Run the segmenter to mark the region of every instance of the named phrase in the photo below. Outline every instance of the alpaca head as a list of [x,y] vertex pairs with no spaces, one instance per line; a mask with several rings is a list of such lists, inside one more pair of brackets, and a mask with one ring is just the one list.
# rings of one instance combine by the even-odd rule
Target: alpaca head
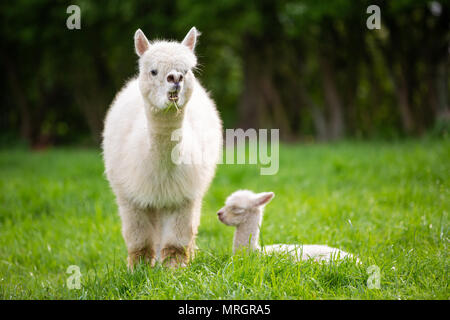
[[219,220],[223,223],[230,226],[237,226],[248,221],[250,218],[261,218],[262,213],[262,209],[274,196],[274,192],[267,192],[257,193],[247,190],[238,190],[230,195],[227,199],[224,207],[217,212]]
[[165,109],[174,104],[178,107],[182,108],[189,100],[192,93],[195,79],[192,70],[196,65],[197,61],[194,51],[197,38],[200,34],[194,26],[188,33],[182,42],[160,41],[149,42],[143,32],[139,28],[136,32],[134,37],[136,54],[139,56],[139,85],[142,96],[151,109],[156,111]]

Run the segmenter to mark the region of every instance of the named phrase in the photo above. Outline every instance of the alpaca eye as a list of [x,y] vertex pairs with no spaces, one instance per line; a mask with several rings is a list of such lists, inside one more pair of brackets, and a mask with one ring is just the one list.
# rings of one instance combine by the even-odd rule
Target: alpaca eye
[[158,71],[156,70],[151,70],[151,74],[154,76],[156,76],[158,73]]
[[188,71],[189,70],[183,70],[183,74],[186,75]]
[[232,210],[235,214],[242,214],[244,211],[242,208],[238,207],[233,207]]

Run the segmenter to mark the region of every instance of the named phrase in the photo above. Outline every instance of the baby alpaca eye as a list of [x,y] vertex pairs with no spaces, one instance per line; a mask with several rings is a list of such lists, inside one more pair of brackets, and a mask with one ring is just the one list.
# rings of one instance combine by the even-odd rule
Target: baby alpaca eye
[[158,71],[154,69],[155,70],[151,70],[151,74],[154,76],[156,76],[158,73]]
[[183,74],[186,75],[188,71],[189,70],[183,70]]
[[231,209],[233,212],[233,213],[238,214],[242,214],[244,211],[242,208],[233,206]]

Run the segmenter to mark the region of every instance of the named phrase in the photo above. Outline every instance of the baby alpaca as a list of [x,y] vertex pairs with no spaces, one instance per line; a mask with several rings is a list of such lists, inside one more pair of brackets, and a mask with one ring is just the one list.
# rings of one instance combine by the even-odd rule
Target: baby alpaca
[[[193,27],[181,43],[173,41],[149,41],[140,29],[134,34],[135,50],[139,58],[139,73],[137,77],[128,82],[117,95],[110,108],[106,117],[103,135],[103,153],[105,165],[105,172],[116,198],[122,223],[122,232],[128,251],[128,263],[130,268],[141,259],[147,260],[152,266],[156,262],[162,262],[174,267],[186,265],[194,250],[197,231],[199,225],[202,199],[214,175],[222,146],[222,131],[220,118],[213,102],[193,74],[197,61],[194,50],[199,32]],[[204,155],[204,159],[199,159],[199,155]]]
[[256,194],[248,190],[238,190],[229,196],[226,201],[225,206],[218,211],[218,217],[221,222],[227,225],[236,227],[233,244],[233,254],[243,248],[248,248],[251,250],[260,250],[265,253],[279,252],[291,254],[296,261],[309,259],[313,259],[317,261],[328,261],[333,258],[340,259],[347,257],[352,257],[352,255],[338,249],[329,247],[325,245],[294,245],[280,244],[265,246],[261,248],[259,245],[259,235],[263,214],[264,207],[274,196],[274,192],[265,192]]

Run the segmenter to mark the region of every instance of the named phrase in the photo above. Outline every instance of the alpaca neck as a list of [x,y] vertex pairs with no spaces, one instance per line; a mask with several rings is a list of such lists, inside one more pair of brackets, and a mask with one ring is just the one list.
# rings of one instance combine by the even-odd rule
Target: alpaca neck
[[[163,164],[174,163],[171,159],[172,151],[178,143],[182,142],[184,114],[184,110],[180,110],[180,112],[173,110],[163,110],[155,112],[146,107],[146,114],[151,150],[153,156],[158,158]],[[174,132],[175,130],[178,130],[175,135]],[[172,140],[172,135],[173,133],[174,137]]]
[[244,248],[248,248],[250,250],[259,250],[259,238],[260,228],[262,217],[262,211],[258,209],[258,212],[254,214],[250,214],[247,220],[237,226],[234,236],[233,249],[233,253],[235,253],[239,250]]

